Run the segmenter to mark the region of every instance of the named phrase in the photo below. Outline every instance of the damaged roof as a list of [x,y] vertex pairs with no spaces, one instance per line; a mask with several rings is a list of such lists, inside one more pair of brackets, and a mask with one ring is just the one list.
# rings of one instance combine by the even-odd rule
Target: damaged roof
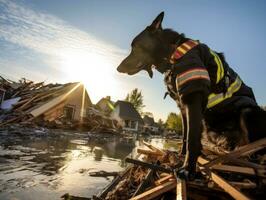
[[116,109],[119,105],[119,117],[125,120],[133,120],[141,122],[143,122],[143,121],[140,115],[136,109],[134,107],[132,103],[124,101],[120,101],[120,100],[116,102],[115,107]]
[[[75,82],[76,83],[56,84],[44,84],[44,82],[35,83],[32,81],[27,80],[23,78],[17,82],[13,81],[0,77],[0,87],[4,89],[5,93],[4,100],[9,100],[14,99],[20,97],[19,101],[17,101],[11,106],[9,110],[3,111],[0,110],[0,114],[2,113],[0,124],[1,125],[8,123],[10,121],[14,122],[24,121],[37,116],[48,109],[50,109],[65,100],[68,94],[74,89],[81,85],[81,83]],[[90,105],[92,105],[91,101],[86,91],[85,93],[85,97]],[[48,105],[48,107],[43,107],[44,105]]]

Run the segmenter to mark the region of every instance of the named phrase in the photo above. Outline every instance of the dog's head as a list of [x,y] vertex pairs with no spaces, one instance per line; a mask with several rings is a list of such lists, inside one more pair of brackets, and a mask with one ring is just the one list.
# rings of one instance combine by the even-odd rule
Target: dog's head
[[163,20],[164,14],[164,12],[161,12],[155,19],[150,26],[149,26],[138,35],[135,37],[131,44],[131,50],[130,54],[126,57],[118,67],[117,70],[122,73],[126,73],[129,75],[133,75],[137,73],[142,70],[146,70],[149,74],[149,75],[152,79],[153,74],[152,70],[152,66],[157,64],[161,58],[161,57],[160,53],[163,47],[161,46],[163,46],[160,41],[159,36],[160,36],[162,31],[162,27],[161,25]]

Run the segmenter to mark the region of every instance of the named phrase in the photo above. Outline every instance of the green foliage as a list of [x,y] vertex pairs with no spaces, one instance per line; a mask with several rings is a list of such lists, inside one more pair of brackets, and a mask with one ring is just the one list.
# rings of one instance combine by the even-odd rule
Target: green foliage
[[128,94],[127,95],[125,101],[127,101],[133,104],[133,105],[138,112],[141,113],[142,109],[146,106],[143,103],[143,96],[141,92],[142,91],[140,91],[136,88],[133,90]]
[[181,115],[179,115],[175,113],[172,112],[170,113],[169,114],[166,121],[166,126],[167,128],[176,130],[179,133],[183,132],[182,131],[182,120]]
[[153,114],[150,112],[143,112],[141,113],[143,117],[146,116],[153,118],[154,118]]

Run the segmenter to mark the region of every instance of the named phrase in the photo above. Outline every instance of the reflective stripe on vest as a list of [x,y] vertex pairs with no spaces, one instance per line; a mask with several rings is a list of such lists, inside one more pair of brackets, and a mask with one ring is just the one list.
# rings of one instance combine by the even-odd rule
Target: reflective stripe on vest
[[210,49],[210,52],[214,57],[215,62],[217,66],[216,82],[216,84],[220,82],[219,81],[224,77],[224,68],[220,58],[215,52]]
[[225,94],[223,93],[216,94],[214,93],[210,94],[208,98],[208,103],[207,108],[210,108],[220,103],[226,99],[231,98],[233,94],[239,90],[242,84],[242,82],[240,78],[238,76],[233,83],[229,86],[226,93]]
[[171,55],[170,62],[171,64],[175,63],[175,61],[179,59],[184,55],[190,50],[199,44],[199,42],[192,40],[188,40],[188,41],[182,44],[176,48],[175,52]]
[[203,68],[193,68],[195,69],[188,70],[184,72],[181,74],[177,75],[176,80],[176,85],[177,89],[181,87],[184,84],[189,81],[197,79],[201,79],[210,80],[210,78],[207,70]]

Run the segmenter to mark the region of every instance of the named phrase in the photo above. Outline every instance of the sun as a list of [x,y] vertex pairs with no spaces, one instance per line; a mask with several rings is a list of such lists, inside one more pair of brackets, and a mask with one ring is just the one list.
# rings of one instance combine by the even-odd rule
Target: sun
[[115,69],[115,65],[113,64],[111,59],[106,56],[91,52],[67,51],[62,55],[64,55],[61,61],[61,66],[66,75],[66,80],[82,82],[86,88],[92,100],[96,101],[105,96],[110,95],[116,95],[117,81],[114,77]]

